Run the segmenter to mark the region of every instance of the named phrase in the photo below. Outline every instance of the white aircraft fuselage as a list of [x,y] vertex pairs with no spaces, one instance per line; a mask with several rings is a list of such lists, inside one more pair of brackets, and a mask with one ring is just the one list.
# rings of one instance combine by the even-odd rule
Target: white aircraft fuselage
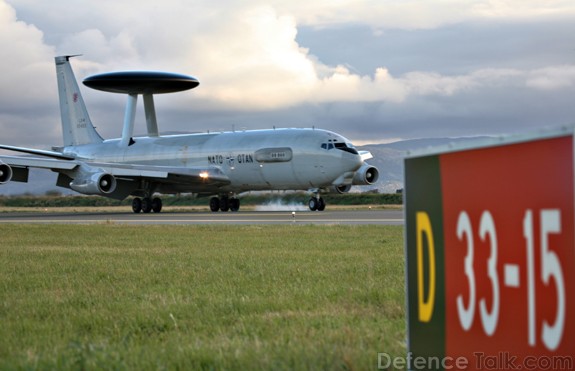
[[[234,192],[239,193],[252,190],[308,190],[314,188],[327,188],[339,184],[338,178],[344,177],[350,180],[363,163],[362,159],[345,138],[333,132],[316,129],[276,129],[162,136],[158,137],[137,137],[132,139],[136,142],[128,147],[120,147],[121,139],[111,139],[100,143],[65,147],[63,153],[88,162],[192,168],[205,167],[218,167],[229,179],[230,183],[219,188],[220,192]],[[194,192],[183,184],[163,185],[163,193]],[[326,148],[335,140],[344,144],[346,149]],[[172,192],[168,192],[170,187],[174,188]]]

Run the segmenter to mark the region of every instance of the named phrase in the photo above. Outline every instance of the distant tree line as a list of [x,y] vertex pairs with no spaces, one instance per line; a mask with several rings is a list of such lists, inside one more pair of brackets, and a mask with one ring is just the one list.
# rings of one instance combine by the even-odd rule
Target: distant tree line
[[[98,196],[64,196],[53,192],[43,196],[31,195],[7,196],[0,196],[0,207],[81,207],[94,206],[98,207],[109,206],[131,206],[131,198],[120,201]],[[383,194],[370,192],[364,193],[331,194],[321,195],[329,205],[399,205],[403,204],[402,194]],[[278,201],[288,204],[294,203],[299,204],[307,204],[310,194],[302,193],[266,193],[264,194],[249,194],[241,196],[242,206],[249,205],[259,205]],[[162,196],[164,206],[206,206],[209,198],[200,198],[187,194],[182,195]]]

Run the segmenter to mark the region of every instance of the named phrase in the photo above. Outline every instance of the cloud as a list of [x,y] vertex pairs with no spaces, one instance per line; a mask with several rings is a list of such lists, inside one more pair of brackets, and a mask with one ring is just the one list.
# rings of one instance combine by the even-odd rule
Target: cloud
[[51,62],[54,49],[44,44],[43,39],[43,33],[34,26],[18,20],[14,9],[0,0],[0,46],[3,55],[1,63],[2,73],[0,73],[0,108],[4,111],[12,111],[27,106],[41,104],[50,90],[55,84],[49,83],[56,80],[50,74],[55,70]]
[[138,53],[133,42],[135,41],[133,36],[123,31],[118,34],[108,38],[104,34],[101,30],[90,28],[65,37],[58,48],[61,52],[58,54],[68,55],[72,55],[79,52],[86,53],[91,56],[114,56],[117,63],[129,63],[138,58]]
[[300,24],[317,27],[332,27],[336,25],[355,24],[360,23],[369,25],[377,32],[387,29],[431,29],[452,24],[467,22],[503,20],[508,21],[522,21],[547,18],[565,18],[575,15],[575,4],[569,1],[555,0],[547,1],[523,0],[474,0],[470,1],[452,0],[431,1],[427,0],[404,1],[390,0],[343,0],[339,1],[323,0],[302,2],[296,1],[287,2],[279,1],[274,2],[278,9],[294,15]]
[[[61,37],[55,48],[62,53],[85,53],[84,57],[76,63],[80,75],[119,69],[167,69],[192,74],[200,79],[201,85],[193,95],[210,107],[218,106],[225,109],[264,110],[291,107],[305,103],[349,102],[389,102],[398,104],[404,102],[411,96],[450,96],[466,90],[480,88],[510,76],[507,69],[482,69],[459,75],[442,75],[436,71],[414,70],[395,77],[383,63],[369,74],[360,74],[343,65],[328,66],[298,44],[296,37],[300,23],[321,26],[363,21],[374,27],[432,28],[444,24],[479,18],[508,17],[514,19],[575,13],[575,5],[558,1],[541,4],[529,1],[474,1],[470,3],[450,0],[440,2],[418,1],[361,1],[275,2],[249,1],[241,5],[223,4],[219,6],[200,2],[189,5],[173,0],[159,7],[156,2],[144,1],[134,8],[126,4],[103,3],[93,7],[72,7],[69,13],[53,11],[48,16],[52,22],[62,21],[63,17],[72,18],[72,29]],[[50,58],[44,58],[55,49],[42,43],[42,33],[36,27],[16,20],[15,13],[6,3],[0,3],[8,16],[2,19],[2,25],[18,31],[17,38],[31,50],[45,51],[30,57],[44,67]],[[552,66],[545,71],[514,71],[514,75],[531,75],[524,85],[530,88],[557,88],[571,80],[563,75],[569,70]],[[88,13],[94,14],[84,28],[77,18],[86,19]],[[11,78],[25,80],[21,74],[10,74]],[[30,11],[30,3],[13,1],[22,5]],[[17,71],[28,64],[18,63]],[[180,105],[183,100],[179,97],[173,101]],[[50,4],[57,9],[64,3]],[[99,29],[92,26],[101,22]],[[153,14],[152,20],[145,14]]]
[[526,86],[531,88],[545,90],[554,90],[575,87],[575,65],[565,65],[561,66],[552,66],[532,71],[527,75]]
[[206,85],[197,93],[201,98],[214,99],[223,104],[238,108],[252,109],[256,108],[267,109],[292,105],[300,101],[300,96],[309,96],[309,89],[317,78],[317,74],[313,59],[309,58],[307,50],[298,46],[296,41],[297,27],[293,17],[278,15],[273,8],[266,6],[245,9],[237,13],[233,17],[215,25],[209,34],[203,35],[192,42],[198,55],[195,66],[202,82]]

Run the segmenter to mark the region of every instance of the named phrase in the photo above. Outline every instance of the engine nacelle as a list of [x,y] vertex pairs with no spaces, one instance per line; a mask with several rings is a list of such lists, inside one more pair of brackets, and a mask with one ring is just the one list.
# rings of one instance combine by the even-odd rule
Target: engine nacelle
[[369,185],[374,184],[378,180],[379,176],[379,171],[375,167],[365,163],[356,171],[352,183],[354,185]]
[[76,177],[69,185],[71,189],[77,192],[88,195],[106,195],[112,193],[116,188],[116,180],[114,176],[107,173],[100,172],[98,173],[90,173]]
[[9,182],[12,178],[13,173],[12,168],[8,165],[0,161],[0,184],[3,184]]
[[333,186],[329,189],[329,193],[330,192],[341,194],[349,192],[352,186],[350,185],[340,185],[338,186]]

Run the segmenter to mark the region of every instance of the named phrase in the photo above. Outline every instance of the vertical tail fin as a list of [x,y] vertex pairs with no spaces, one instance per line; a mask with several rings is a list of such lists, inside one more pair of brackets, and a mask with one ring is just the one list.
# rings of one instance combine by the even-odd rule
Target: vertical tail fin
[[55,58],[60,106],[64,146],[69,146],[95,143],[99,143],[103,141],[102,137],[96,131],[90,119],[69,61],[70,56],[60,56]]

